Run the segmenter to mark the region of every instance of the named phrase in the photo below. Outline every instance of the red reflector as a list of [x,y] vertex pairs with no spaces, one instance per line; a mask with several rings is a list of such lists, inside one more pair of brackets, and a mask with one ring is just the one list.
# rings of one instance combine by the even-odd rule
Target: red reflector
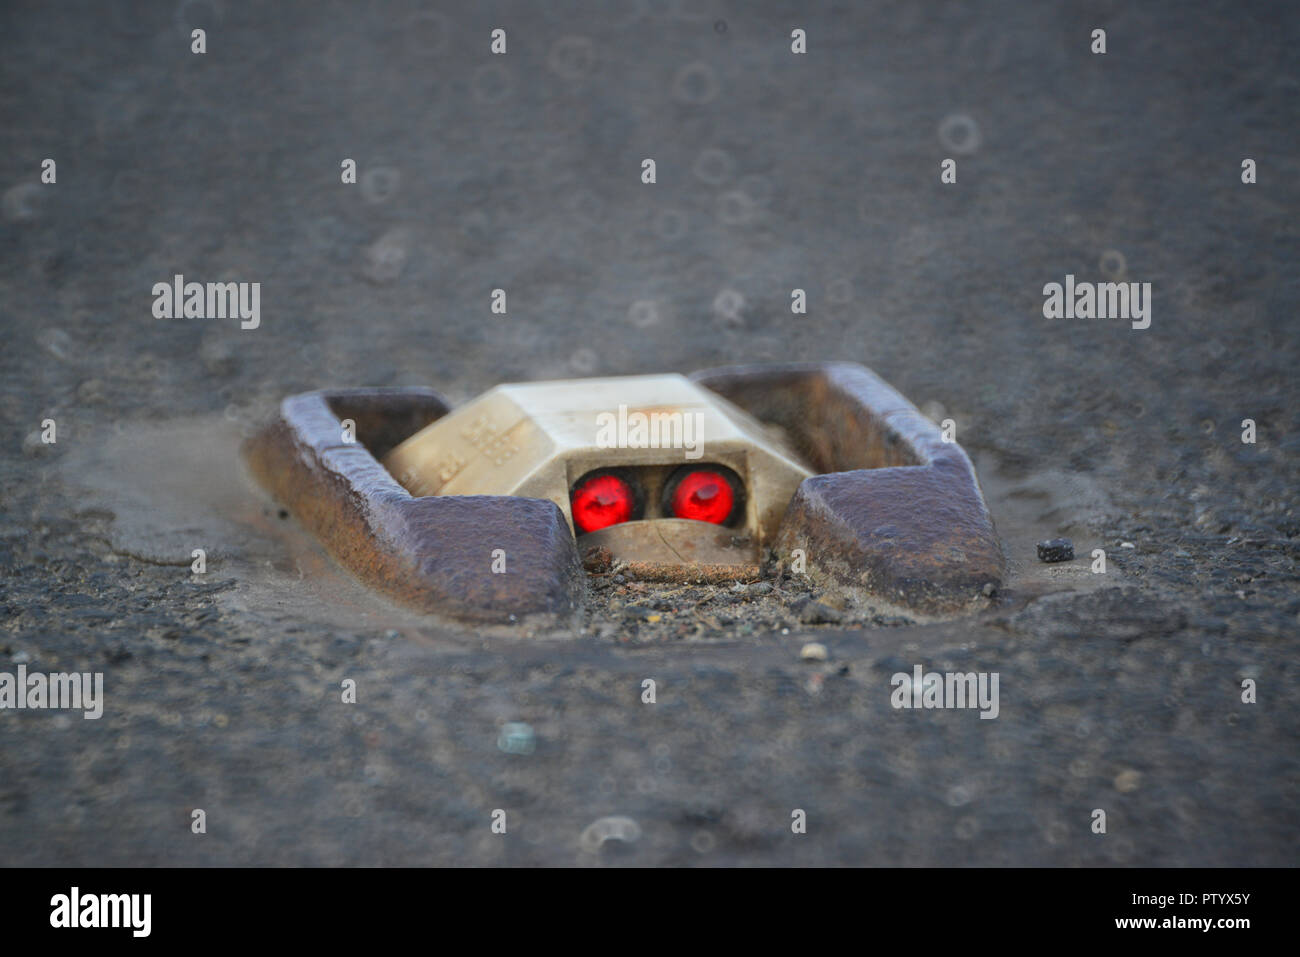
[[575,525],[581,532],[590,532],[628,520],[632,514],[635,498],[628,483],[614,475],[604,474],[595,476],[583,482],[574,489],[572,497],[572,514]]
[[724,523],[730,516],[735,502],[734,494],[730,484],[721,473],[710,470],[697,470],[688,474],[680,480],[672,494],[671,511],[676,518],[694,520],[720,524]]

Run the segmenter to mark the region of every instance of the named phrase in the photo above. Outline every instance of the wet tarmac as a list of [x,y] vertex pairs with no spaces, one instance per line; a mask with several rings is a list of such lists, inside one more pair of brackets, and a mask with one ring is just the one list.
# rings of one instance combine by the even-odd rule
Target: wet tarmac
[[[0,419],[0,671],[104,673],[104,713],[0,709],[0,864],[1290,865],[1300,830],[1300,742],[1294,660],[1300,628],[1295,115],[1300,18],[1285,4],[853,4],[813,12],[777,3],[503,4],[432,13],[420,4],[11,4],[0,15]],[[459,404],[498,382],[694,370],[737,361],[861,361],[955,433],[973,460],[1010,564],[1006,585],[969,616],[940,621],[826,597],[796,578],[735,585],[641,584],[611,567],[589,579],[590,611],[571,632],[467,628],[400,609],[354,581],[248,475],[237,449],[286,394],[334,386],[428,385]],[[258,328],[234,318],[155,319],[151,289],[179,273],[198,282],[260,282]],[[1150,283],[1148,328],[1120,318],[1046,318],[1043,287],[1064,281]],[[999,676],[996,719],[970,708],[894,707],[895,693],[916,670]],[[1040,563],[1038,542],[1070,538],[1073,560]],[[191,54],[191,28],[207,24],[207,53]],[[488,50],[496,26],[510,36],[504,57]],[[1107,28],[1107,54],[1089,52],[1095,26]],[[790,53],[793,28],[807,30],[808,53]],[[42,159],[57,160],[57,182],[41,184]],[[1242,183],[1242,159],[1257,161],[1258,182]],[[340,182],[344,159],[356,159],[357,183]],[[956,159],[956,183],[940,182],[943,159]],[[791,313],[793,289],[806,291],[807,314]]]

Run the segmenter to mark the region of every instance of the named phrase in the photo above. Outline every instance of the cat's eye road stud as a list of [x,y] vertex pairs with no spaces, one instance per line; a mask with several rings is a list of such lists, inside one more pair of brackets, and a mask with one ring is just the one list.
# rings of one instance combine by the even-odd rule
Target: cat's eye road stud
[[925,613],[958,612],[1002,577],[1003,557],[969,459],[903,397],[864,367],[842,363],[724,368],[696,373],[501,385],[455,410],[428,389],[329,390],[286,398],[276,420],[246,444],[246,455],[256,478],[314,532],[339,561],[374,587],[426,611],[474,621],[517,621],[528,616],[570,621],[581,609],[586,591],[581,555],[599,547],[633,576],[682,580],[750,579],[779,571],[807,575],[822,588]]

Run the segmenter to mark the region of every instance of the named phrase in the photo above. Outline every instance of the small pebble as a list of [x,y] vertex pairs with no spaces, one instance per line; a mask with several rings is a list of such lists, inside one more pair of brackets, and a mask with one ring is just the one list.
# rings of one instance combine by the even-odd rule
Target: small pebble
[[533,754],[536,746],[534,731],[529,724],[520,722],[512,722],[503,725],[498,736],[497,746],[502,751],[509,754]]
[[1113,783],[1115,788],[1122,793],[1129,793],[1139,788],[1141,777],[1141,773],[1133,769],[1125,769],[1116,776]]
[[837,610],[819,601],[812,601],[803,605],[799,612],[800,621],[809,624],[821,624],[838,623],[842,621],[843,615]]
[[611,840],[628,843],[637,841],[641,835],[641,829],[635,820],[624,816],[610,816],[597,819],[583,831],[579,838],[579,842],[583,851],[593,854],[597,853],[606,842]]
[[1040,562],[1051,563],[1069,561],[1074,558],[1073,542],[1069,539],[1061,538],[1037,543],[1037,555]]
[[583,565],[588,572],[597,573],[603,573],[609,570],[613,564],[612,554],[608,548],[603,546],[593,546],[587,549],[583,557]]
[[815,642],[810,642],[803,646],[800,653],[801,658],[806,661],[823,661],[827,659],[828,655],[827,649],[823,644]]

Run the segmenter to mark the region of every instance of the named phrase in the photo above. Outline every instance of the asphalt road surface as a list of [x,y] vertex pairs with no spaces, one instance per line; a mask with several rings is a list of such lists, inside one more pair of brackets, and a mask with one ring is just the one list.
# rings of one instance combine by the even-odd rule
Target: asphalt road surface
[[[1300,795],[1295,654],[1300,627],[1297,325],[1299,16],[1288,3],[629,3],[580,3],[7,3],[0,15],[0,672],[102,672],[104,712],[0,709],[0,864],[1292,865]],[[1010,563],[1008,585],[973,615],[933,624],[826,605],[795,579],[760,588],[652,586],[601,576],[580,630],[548,636],[435,622],[385,602],[353,580],[247,476],[237,447],[290,393],[344,385],[430,385],[460,403],[499,382],[670,371],[789,359],[861,361],[938,421],[949,417],[976,465]],[[999,715],[892,707],[891,676],[914,668],[999,674]],[[187,280],[260,282],[260,320],[154,318],[154,283]],[[1044,285],[1077,280],[1150,283],[1148,329],[1122,319],[1044,317]],[[1073,562],[1039,564],[1036,541],[1071,537]],[[825,661],[801,660],[807,641],[825,644]],[[791,313],[792,289],[807,291],[807,315]],[[491,312],[492,289],[508,291],[506,315]]]

